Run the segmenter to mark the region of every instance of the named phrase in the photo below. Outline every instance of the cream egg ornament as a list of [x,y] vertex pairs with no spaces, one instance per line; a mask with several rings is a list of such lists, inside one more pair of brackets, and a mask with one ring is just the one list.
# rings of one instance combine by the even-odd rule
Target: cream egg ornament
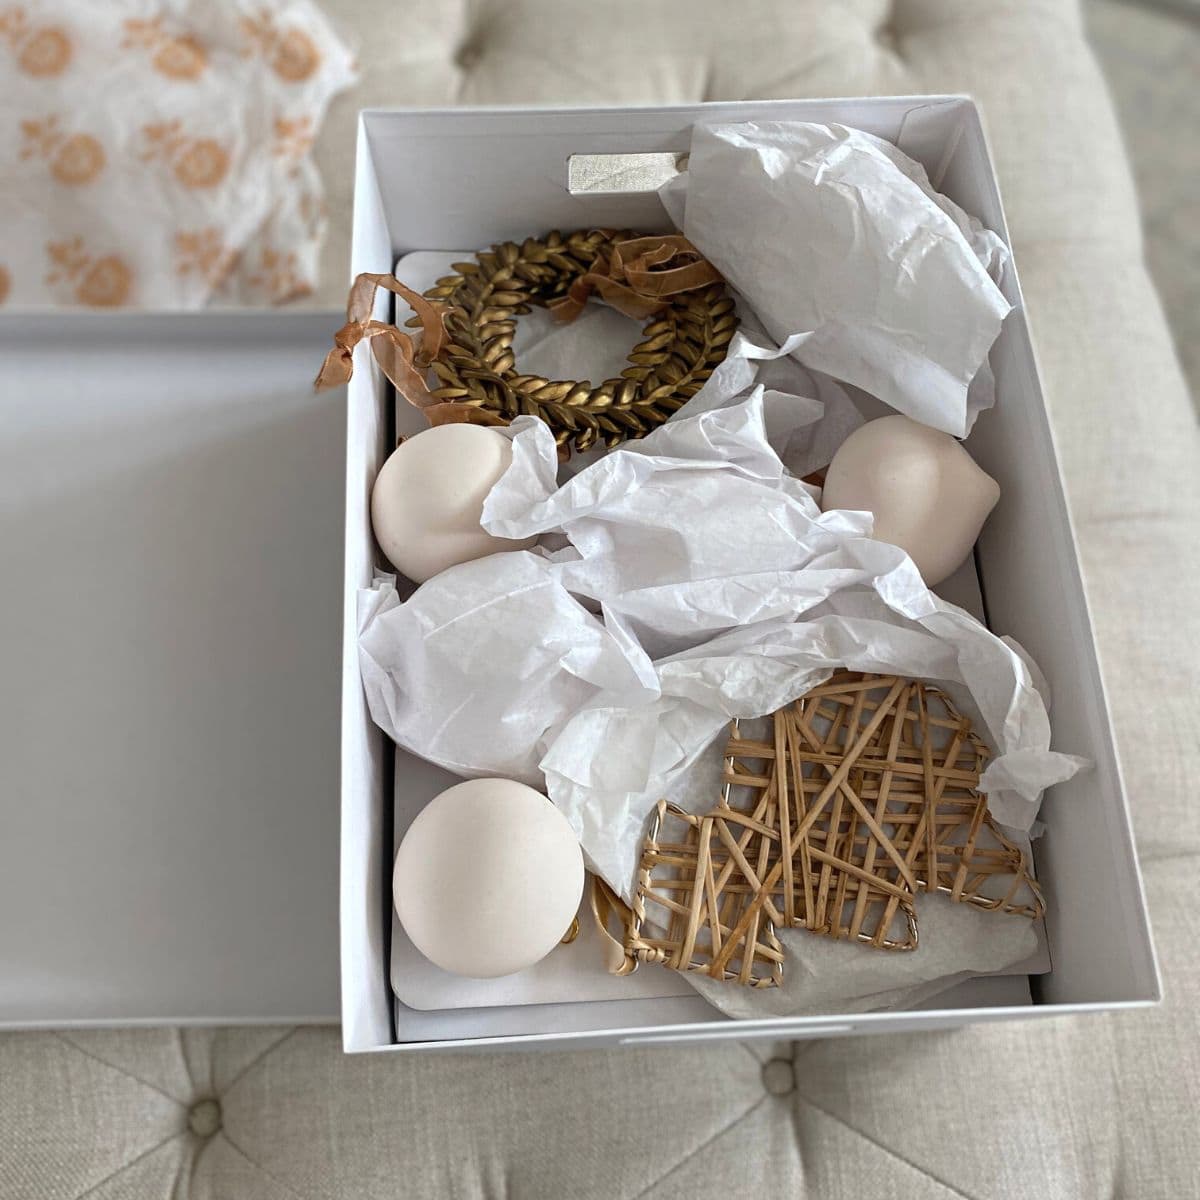
[[874,517],[874,539],[898,546],[907,552],[930,588],[943,581],[966,559],[1001,493],[998,483],[984,472],[956,439],[900,414],[870,421],[851,434],[838,449],[828,468],[821,501],[823,509],[870,511]]
[[516,973],[540,961],[564,938],[578,909],[584,885],[583,855],[569,822],[545,796],[523,784],[503,778],[469,780],[440,793],[418,815],[402,839],[393,868],[393,900],[400,922],[417,949],[441,969],[470,978],[492,978]]
[[495,428],[464,423],[435,426],[403,441],[384,463],[376,479],[371,498],[372,523],[376,538],[387,559],[404,575],[419,584],[453,565],[495,553],[528,548],[536,539],[510,540],[489,535],[481,526],[482,506],[490,490],[512,463],[512,442]]

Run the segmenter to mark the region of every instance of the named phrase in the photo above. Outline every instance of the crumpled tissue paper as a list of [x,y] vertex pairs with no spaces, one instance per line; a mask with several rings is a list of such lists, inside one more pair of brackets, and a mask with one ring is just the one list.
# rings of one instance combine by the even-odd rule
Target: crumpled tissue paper
[[[386,577],[360,596],[360,655],[371,714],[399,744],[460,774],[502,773],[544,786],[576,829],[590,865],[628,898],[646,818],[664,794],[697,812],[712,806],[716,794],[688,776],[731,718],[759,717],[792,701],[841,667],[925,678],[940,684],[998,753],[980,784],[1004,824],[1028,829],[1044,788],[1074,774],[1081,761],[1052,751],[1046,705],[1022,653],[928,589],[905,552],[870,538],[870,514],[820,510],[810,488],[787,473],[765,434],[764,389],[757,387],[738,403],[677,419],[595,462],[558,488],[555,445],[547,426],[531,417],[512,422],[513,464],[486,499],[483,524],[491,533],[510,538],[560,531],[571,543],[563,551],[501,554],[454,567],[424,584],[405,604]],[[811,421],[811,409],[794,409],[797,426]]]
[[752,989],[733,986],[697,973],[688,973],[689,980],[700,994],[729,1016],[747,1019],[910,1008],[973,975],[1000,971],[1033,955],[1038,941],[1033,924],[1024,918],[994,914],[951,901],[943,895],[919,895],[914,900],[920,931],[920,944],[915,951],[900,953],[866,950],[857,943],[816,937],[804,929],[776,929],[786,957],[781,987]]
[[[566,590],[602,608],[605,625],[626,648],[637,647],[638,676],[648,687],[596,693],[549,737],[541,764],[549,795],[572,821],[592,866],[628,899],[646,818],[660,797],[669,796],[693,812],[715,804],[715,791],[694,786],[687,773],[732,718],[752,718],[772,712],[828,678],[837,667],[924,678],[940,685],[998,753],[980,781],[994,813],[1005,825],[1028,830],[1045,787],[1074,775],[1082,760],[1051,751],[1047,706],[1021,651],[930,591],[904,551],[870,538],[871,515],[837,510],[822,513],[809,487],[788,474],[765,434],[764,389],[757,387],[739,402],[693,416],[684,415],[601,459],[558,488],[553,487],[554,438],[532,417],[513,422],[514,463],[484,503],[484,526],[499,537],[525,537],[552,530],[564,532],[575,552],[561,552],[554,566]],[[654,680],[645,680],[645,657],[653,661]],[[797,424],[811,421],[811,412],[796,409]]]
[[359,664],[372,718],[399,745],[462,776],[504,775],[540,788],[543,780],[538,766],[546,733],[595,695],[639,691],[654,678],[649,659],[621,641],[564,589],[555,564],[535,553],[521,550],[460,564],[428,580],[402,603],[393,576],[381,575],[359,595]]
[[993,404],[994,390],[986,356],[1011,306],[997,286],[1010,257],[1002,239],[932,188],[923,167],[886,141],[841,125],[761,121],[694,128],[687,172],[664,186],[661,195],[685,234],[753,308],[771,337],[805,365],[857,386],[917,420],[961,438],[969,432],[979,411]]

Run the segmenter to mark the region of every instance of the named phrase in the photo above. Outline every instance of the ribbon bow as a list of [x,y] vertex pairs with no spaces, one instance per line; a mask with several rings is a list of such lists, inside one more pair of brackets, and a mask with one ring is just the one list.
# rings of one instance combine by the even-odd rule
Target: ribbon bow
[[683,235],[653,235],[629,239],[614,244],[608,259],[600,255],[586,273],[576,278],[564,296],[550,303],[548,307],[555,317],[564,322],[572,321],[580,314],[593,290],[612,307],[635,319],[644,319],[666,307],[669,297],[721,281],[722,276]]
[[[428,408],[438,403],[430,394],[423,371],[439,354],[446,338],[441,305],[429,301],[388,274],[362,273],[353,281],[348,298],[346,323],[333,335],[334,346],[327,354],[315,382],[316,391],[344,384],[352,377],[354,348],[364,339],[369,340],[375,358],[384,373],[402,395],[418,408]],[[413,336],[388,323],[370,318],[379,286],[406,300],[420,321],[422,335],[419,347]]]

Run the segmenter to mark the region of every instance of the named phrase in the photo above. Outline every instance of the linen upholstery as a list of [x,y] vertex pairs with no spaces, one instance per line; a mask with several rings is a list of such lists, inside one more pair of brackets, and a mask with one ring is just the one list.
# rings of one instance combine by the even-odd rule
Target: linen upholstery
[[[1168,999],[1159,1011],[974,1027],[950,1033],[583,1053],[342,1057],[336,1029],[165,1030],[15,1034],[0,1039],[0,1196],[273,1200],[405,1197],[690,1197],[758,1194],[875,1200],[1026,1197],[1066,1200],[1200,1196],[1193,1123],[1200,1106],[1196,877],[1200,819],[1188,782],[1200,745],[1192,681],[1200,662],[1197,443],[1195,425],[1156,297],[1143,270],[1135,196],[1109,104],[1071,0],[763,0],[638,3],[634,0],[452,0],[415,10],[384,0],[327,0],[326,6],[360,42],[361,86],[337,102],[317,151],[329,188],[332,221],[321,301],[340,305],[346,277],[354,114],[360,106],[473,102],[663,103],[732,98],[965,91],[979,98],[988,125],[1075,518],[1131,797]],[[221,1106],[220,1130],[193,1105],[212,1096]]]

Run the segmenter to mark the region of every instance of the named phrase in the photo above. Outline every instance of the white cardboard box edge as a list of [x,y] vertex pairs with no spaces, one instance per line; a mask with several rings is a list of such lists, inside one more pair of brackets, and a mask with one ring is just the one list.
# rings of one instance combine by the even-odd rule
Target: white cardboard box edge
[[[1107,845],[1118,867],[1125,906],[1126,994],[996,1009],[979,1008],[857,1014],[735,1023],[722,1018],[678,1026],[621,1026],[609,1019],[594,1029],[563,1029],[534,1034],[394,1041],[385,955],[386,865],[380,847],[390,789],[380,787],[390,748],[381,752],[383,736],[369,727],[357,673],[355,594],[370,566],[371,539],[364,498],[387,431],[384,391],[362,349],[348,399],[346,577],[343,682],[343,779],[341,908],[343,1037],[346,1050],[488,1048],[552,1045],[580,1046],[752,1036],[796,1037],[952,1026],[975,1021],[1140,1007],[1158,1002],[1161,994],[1123,788],[1081,586],[1074,535],[1062,495],[1061,476],[1023,316],[1019,311],[1011,331],[1006,328],[1007,353],[1025,379],[1007,401],[1035,401],[1043,426],[1042,470],[1052,473],[1045,518],[1066,553],[1067,572],[1058,582],[1071,603],[1072,638],[1090,688],[1082,716],[1104,748]],[[614,145],[661,148],[672,140],[663,132],[704,119],[807,119],[867,125],[889,122],[914,158],[938,154],[935,178],[969,150],[975,158],[971,187],[981,189],[978,214],[1007,238],[996,182],[978,111],[971,100],[954,96],[744,102],[629,109],[525,109],[367,110],[360,114],[355,196],[353,270],[387,271],[401,249],[439,248],[432,233],[409,244],[388,229],[387,210],[401,205],[404,164],[390,162],[382,174],[373,160],[370,127],[396,126],[387,136],[398,146],[420,128],[423,154],[431,154],[429,138],[478,137],[485,126],[496,154],[505,124],[513,127],[512,138],[535,131],[549,140],[566,128],[578,149],[596,151]],[[438,210],[436,181],[422,224],[443,233],[445,245],[483,243],[499,235],[485,230],[464,242],[459,230],[472,227],[468,204],[446,202]],[[958,119],[938,143],[937,123],[948,115]],[[555,193],[555,216],[572,207]],[[519,219],[538,224],[525,203]],[[454,167],[434,160],[433,172]],[[1012,299],[1021,305],[1014,273]]]

